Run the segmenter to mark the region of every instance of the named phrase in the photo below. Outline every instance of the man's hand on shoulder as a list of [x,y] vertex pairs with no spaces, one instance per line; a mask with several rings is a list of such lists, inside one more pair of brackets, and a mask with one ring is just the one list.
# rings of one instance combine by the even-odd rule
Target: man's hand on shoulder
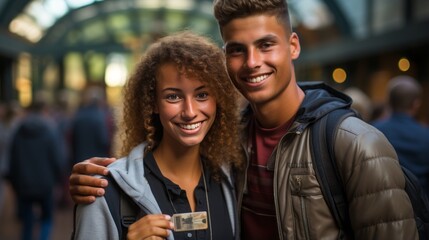
[[73,166],[71,174],[69,180],[69,192],[73,201],[77,204],[86,204],[91,203],[95,201],[96,197],[103,196],[105,192],[104,188],[108,185],[108,180],[97,178],[92,175],[102,175],[106,176],[108,174],[108,170],[107,166],[116,160],[115,158],[104,158],[94,157],[78,163]]

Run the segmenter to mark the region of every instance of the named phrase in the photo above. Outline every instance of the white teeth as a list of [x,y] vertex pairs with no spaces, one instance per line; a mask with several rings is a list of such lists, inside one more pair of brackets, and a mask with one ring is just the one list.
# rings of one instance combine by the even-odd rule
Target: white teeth
[[184,125],[186,124],[181,124],[180,127],[188,130],[192,130],[198,128],[201,124],[201,122],[193,124],[188,124]]
[[254,78],[247,78],[247,81],[253,83],[257,83],[262,81],[268,77],[270,75],[261,75],[263,76],[259,76]]

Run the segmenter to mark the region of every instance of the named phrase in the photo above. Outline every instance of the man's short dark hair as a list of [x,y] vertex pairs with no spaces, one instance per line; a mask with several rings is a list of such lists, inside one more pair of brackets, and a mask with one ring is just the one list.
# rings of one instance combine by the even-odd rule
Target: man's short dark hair
[[292,31],[290,21],[288,8],[286,0],[214,0],[214,15],[217,20],[219,25],[221,28],[227,24],[232,20],[259,14],[264,14],[274,16],[276,16],[279,22],[287,29],[289,33]]

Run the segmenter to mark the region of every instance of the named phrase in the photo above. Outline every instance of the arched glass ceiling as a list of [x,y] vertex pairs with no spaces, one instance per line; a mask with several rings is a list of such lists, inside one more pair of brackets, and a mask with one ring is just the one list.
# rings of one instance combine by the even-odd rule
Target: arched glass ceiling
[[[79,9],[78,13],[74,14],[73,19],[67,19],[70,21],[84,21],[97,15],[97,14],[123,10],[142,9],[146,10],[141,14],[148,14],[160,9],[165,9],[165,19],[157,19],[160,20],[166,20],[165,25],[171,30],[176,30],[184,26],[182,13],[189,14],[196,14],[200,13],[207,14],[207,19],[214,20],[212,14],[212,1],[196,0],[124,0],[120,1],[104,0],[31,0],[27,5],[22,12],[13,19],[9,25],[9,30],[33,42],[38,42],[44,37],[50,28],[68,14]],[[332,15],[324,2],[320,0],[289,0],[295,25],[301,23],[309,29],[316,29],[325,27],[332,24],[334,19]],[[213,26],[206,26],[215,22],[206,20],[201,23],[195,21],[201,21],[201,19],[194,19],[194,27],[204,31]],[[99,2],[105,2],[102,8],[105,10],[98,10],[88,7]],[[163,22],[155,21],[153,24],[155,28]],[[141,20],[151,20],[148,16]]]
[[[4,15],[9,12],[9,8],[12,4],[26,6],[14,17],[6,18],[9,31],[19,35],[34,43],[34,51],[49,54],[53,51],[84,50],[92,48],[107,48],[127,51],[131,48],[138,48],[158,35],[166,34],[187,28],[211,37],[220,43],[220,38],[215,20],[212,14],[212,0],[8,0],[0,0],[0,14]],[[364,39],[381,33],[400,28],[411,22],[427,20],[429,15],[429,0],[415,0],[411,3],[407,0],[287,0],[289,4],[294,28],[298,31],[303,45],[311,47],[336,40],[349,39]],[[53,44],[56,48],[52,49]]]
[[32,0],[27,5],[9,24],[10,31],[23,37],[37,45],[36,52],[42,52],[48,54],[52,51],[52,44],[61,47],[66,51],[76,47],[81,49],[102,47],[101,44],[105,44],[112,48],[132,48],[138,45],[145,45],[140,41],[145,41],[157,35],[163,35],[185,29],[190,29],[201,34],[207,35],[219,41],[217,26],[212,14],[212,0],[206,0],[103,0]]
[[101,0],[34,0],[29,2],[23,11],[12,20],[9,25],[9,30],[12,32],[24,37],[33,42],[38,42],[44,35],[48,28],[55,24],[55,22],[71,10],[92,4]]

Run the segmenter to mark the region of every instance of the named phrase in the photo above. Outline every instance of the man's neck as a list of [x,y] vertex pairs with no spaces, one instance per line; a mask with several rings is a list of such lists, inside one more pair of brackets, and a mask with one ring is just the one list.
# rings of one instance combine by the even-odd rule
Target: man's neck
[[258,104],[250,103],[256,118],[261,126],[265,128],[274,128],[279,126],[289,121],[293,117],[295,116],[303,100],[305,95],[301,88],[296,84],[294,86],[290,86],[289,90],[280,95],[276,98],[268,102],[262,104]]

